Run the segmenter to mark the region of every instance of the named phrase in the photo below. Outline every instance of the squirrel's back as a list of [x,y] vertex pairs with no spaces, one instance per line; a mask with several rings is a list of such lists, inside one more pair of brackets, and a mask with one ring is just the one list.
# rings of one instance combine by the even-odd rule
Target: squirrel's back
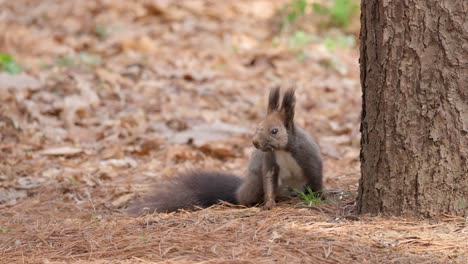
[[240,177],[232,174],[210,171],[196,171],[177,175],[173,179],[163,182],[154,189],[152,193],[142,199],[135,202],[129,207],[128,212],[134,215],[142,215],[147,213],[160,212],[171,212],[180,209],[191,209],[196,206],[201,207],[207,207],[217,203],[221,200],[235,204],[237,204],[235,193],[242,181]]

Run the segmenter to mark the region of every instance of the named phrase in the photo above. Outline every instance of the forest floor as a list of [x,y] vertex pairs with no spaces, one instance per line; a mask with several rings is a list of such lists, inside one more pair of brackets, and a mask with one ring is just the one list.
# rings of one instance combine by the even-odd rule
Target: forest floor
[[[0,73],[0,263],[313,263],[466,263],[468,256],[468,226],[465,218],[446,216],[427,220],[356,215],[354,210],[359,176],[359,131],[361,99],[357,45],[339,39],[357,39],[358,17],[347,30],[352,37],[345,38],[331,29],[318,27],[318,21],[307,20],[306,34],[293,28],[278,30],[282,15],[277,13],[286,1],[120,1],[0,0],[0,67],[15,73],[19,64],[24,71],[16,74]],[[206,209],[132,218],[122,211],[132,199],[144,193],[150,185],[180,172],[198,168],[223,170],[243,175],[252,149],[250,138],[255,126],[265,113],[267,93],[274,85],[297,86],[296,121],[319,140],[325,164],[325,184],[327,188],[344,190],[338,199],[316,206],[304,206],[298,199],[281,203],[271,211],[227,205],[218,205]],[[11,61],[5,54],[14,55]]]

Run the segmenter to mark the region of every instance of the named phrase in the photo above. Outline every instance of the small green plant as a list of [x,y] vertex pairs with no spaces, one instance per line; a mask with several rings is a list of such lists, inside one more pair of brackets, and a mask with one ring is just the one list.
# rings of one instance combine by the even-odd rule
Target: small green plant
[[13,74],[20,73],[22,70],[20,66],[15,62],[13,58],[10,54],[0,53],[0,71],[4,71]]
[[88,65],[96,65],[100,63],[101,62],[101,58],[99,56],[95,55],[89,54],[86,52],[80,52],[79,55],[80,61],[85,64]]
[[332,22],[338,26],[342,27],[346,27],[349,25],[353,15],[357,14],[359,11],[359,5],[356,0],[334,0],[334,2],[330,9],[330,15]]
[[354,36],[350,35],[343,35],[339,36],[333,36],[335,37],[328,36],[323,39],[323,42],[326,48],[331,51],[336,49],[337,48],[349,48],[354,46],[355,45],[355,41]]
[[299,30],[295,32],[293,36],[288,39],[288,45],[292,48],[298,48],[306,46],[309,43],[310,39],[309,35],[303,31]]
[[96,213],[92,213],[90,219],[92,222],[100,222],[98,221],[102,220],[102,215]]
[[110,35],[111,31],[110,28],[107,27],[103,25],[97,25],[95,29],[95,32],[98,37],[103,38],[104,38]]
[[71,55],[66,55],[56,58],[55,61],[56,65],[63,67],[86,66],[95,66],[99,64],[100,64],[101,60],[100,56],[90,54],[86,52],[80,52],[79,54]]
[[307,5],[308,5],[306,0],[294,0],[284,6],[282,11],[283,15],[282,19],[280,23],[280,27],[282,28],[286,27],[286,26],[294,23],[299,17],[303,16],[306,12]]
[[[284,6],[281,12],[282,15],[280,24],[280,28],[282,29],[288,28],[300,18],[309,13],[312,15],[321,17],[322,24],[325,27],[333,27],[346,28],[350,24],[352,20],[359,12],[359,0],[334,0],[327,4],[315,3],[308,4],[306,0],[293,0]],[[311,10],[311,13],[306,11]]]
[[74,58],[72,56],[68,55],[63,55],[65,56],[58,57],[56,60],[56,64],[61,67],[69,67],[75,64]]
[[332,6],[327,6],[317,3],[313,3],[312,8],[315,14],[320,15],[325,17],[325,26],[335,26],[345,28],[349,25],[354,15],[358,14],[359,10],[359,2],[356,0],[333,0]]
[[11,230],[7,228],[1,227],[0,225],[0,233],[9,233]]
[[70,179],[70,183],[72,186],[76,186],[78,182],[76,178],[74,177],[76,176],[72,176]]
[[311,36],[304,32],[305,31],[298,30],[292,36],[287,39],[287,41],[289,48],[298,50],[297,51],[296,57],[299,61],[303,61],[305,60],[307,56],[304,49],[309,44],[311,40]]
[[309,206],[316,206],[321,204],[324,203],[324,202],[321,197],[322,196],[322,192],[318,191],[319,192],[315,192],[308,186],[306,186],[306,191],[304,192],[298,190],[294,190],[295,193],[302,198],[304,203]]

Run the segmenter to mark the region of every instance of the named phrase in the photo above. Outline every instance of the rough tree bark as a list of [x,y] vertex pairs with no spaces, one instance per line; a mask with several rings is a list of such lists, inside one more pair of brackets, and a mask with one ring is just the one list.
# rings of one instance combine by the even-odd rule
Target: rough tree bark
[[379,213],[395,215],[414,215],[431,216],[444,213],[459,215],[468,214],[468,23],[468,1],[464,0],[362,0],[360,65],[363,96],[363,107],[361,129],[361,176],[358,199],[358,210],[362,213]]

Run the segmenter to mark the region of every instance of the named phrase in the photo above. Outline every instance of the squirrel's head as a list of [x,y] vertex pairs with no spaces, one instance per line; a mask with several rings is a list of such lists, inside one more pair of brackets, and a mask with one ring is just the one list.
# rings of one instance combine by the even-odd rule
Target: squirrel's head
[[281,106],[279,104],[280,94],[280,90],[277,86],[270,91],[268,105],[268,114],[258,125],[252,141],[253,145],[258,149],[266,152],[275,150],[286,149],[288,142],[288,136],[294,132],[294,125],[295,89],[288,89],[284,94]]

